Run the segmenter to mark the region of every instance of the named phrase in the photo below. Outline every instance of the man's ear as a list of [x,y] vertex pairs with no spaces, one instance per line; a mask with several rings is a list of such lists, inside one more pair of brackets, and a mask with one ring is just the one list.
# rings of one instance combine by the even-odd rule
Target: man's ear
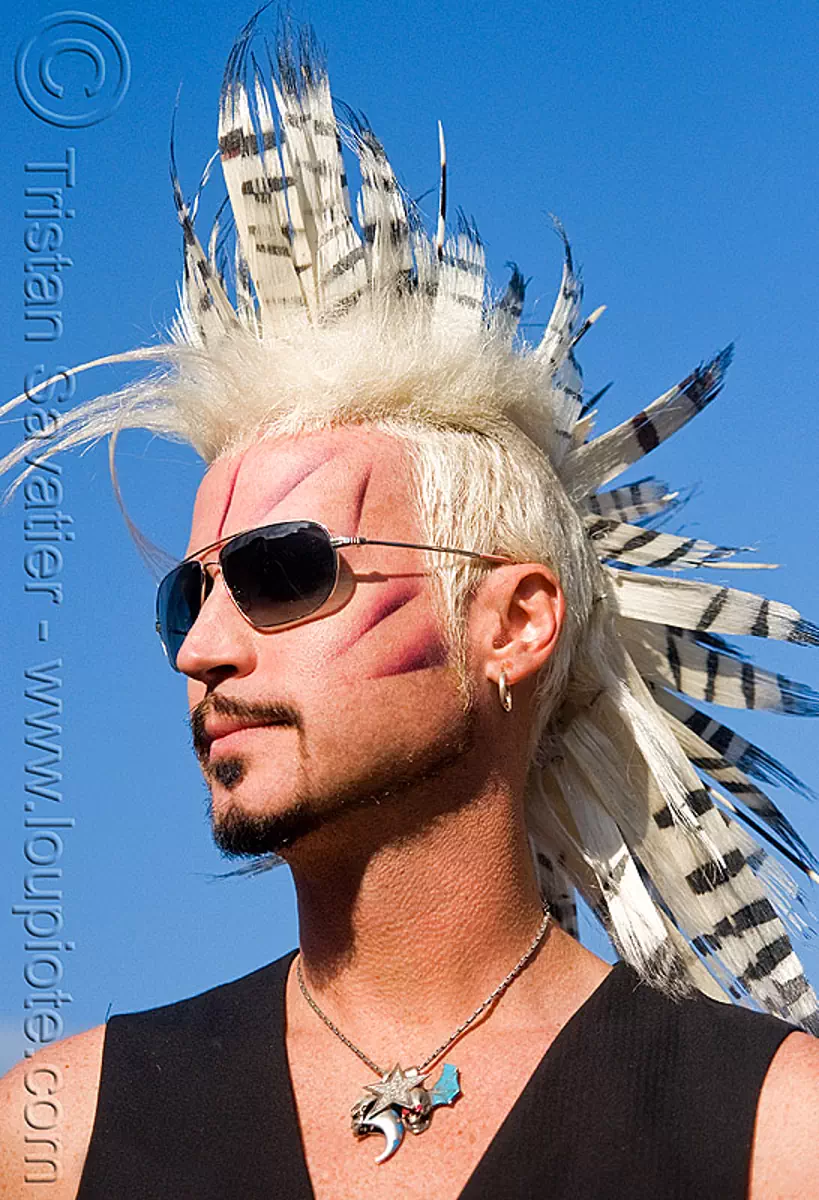
[[475,597],[474,630],[478,643],[475,647],[483,660],[486,678],[497,685],[502,669],[506,672],[507,682],[512,685],[535,675],[553,653],[565,620],[565,598],[557,578],[544,564],[528,563],[499,567],[487,578]]

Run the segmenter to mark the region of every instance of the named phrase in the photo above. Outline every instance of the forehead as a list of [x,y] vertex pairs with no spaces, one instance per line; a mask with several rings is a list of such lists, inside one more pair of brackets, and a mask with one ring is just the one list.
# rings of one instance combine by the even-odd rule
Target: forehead
[[385,517],[402,533],[412,523],[414,508],[411,502],[409,461],[405,447],[397,439],[363,425],[283,437],[263,439],[217,459],[207,471],[197,493],[187,554],[221,538],[275,520],[310,519],[322,522],[334,533],[353,535],[364,519],[367,525],[360,531],[373,536]]

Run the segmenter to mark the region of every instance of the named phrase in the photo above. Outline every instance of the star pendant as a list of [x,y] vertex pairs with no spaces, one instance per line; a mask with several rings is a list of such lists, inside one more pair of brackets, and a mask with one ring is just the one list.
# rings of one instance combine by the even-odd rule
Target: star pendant
[[429,1073],[420,1074],[416,1068],[410,1068],[404,1071],[398,1063],[383,1076],[381,1082],[366,1086],[365,1090],[376,1097],[376,1102],[368,1115],[373,1116],[394,1106],[400,1109],[412,1109],[417,1099],[412,1094],[413,1089],[421,1088]]

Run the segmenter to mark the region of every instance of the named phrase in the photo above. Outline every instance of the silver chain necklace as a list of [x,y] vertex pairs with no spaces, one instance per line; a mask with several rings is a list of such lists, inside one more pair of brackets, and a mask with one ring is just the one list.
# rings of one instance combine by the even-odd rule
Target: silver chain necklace
[[351,1110],[353,1134],[359,1138],[382,1132],[386,1140],[385,1148],[375,1160],[378,1164],[392,1156],[402,1143],[405,1125],[415,1134],[423,1133],[430,1125],[434,1108],[443,1105],[451,1105],[461,1094],[458,1070],[453,1064],[444,1063],[438,1081],[429,1088],[424,1086],[430,1068],[508,988],[523,970],[542,942],[552,916],[548,906],[544,906],[542,919],[536,935],[519,961],[490,994],[474,1011],[419,1067],[411,1067],[405,1070],[397,1063],[389,1070],[383,1070],[344,1034],[321,1009],[308,991],[301,968],[301,954],[296,961],[296,977],[301,992],[310,1007],[329,1029],[380,1078],[380,1082],[366,1086],[363,1094]]

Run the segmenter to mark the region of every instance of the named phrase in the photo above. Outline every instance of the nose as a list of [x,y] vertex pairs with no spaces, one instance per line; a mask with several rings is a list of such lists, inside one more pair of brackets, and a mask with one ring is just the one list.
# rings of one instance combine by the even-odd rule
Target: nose
[[205,597],[195,622],[185,638],[177,656],[177,668],[190,678],[211,687],[227,678],[249,674],[257,663],[253,629],[240,613],[229,594],[218,564],[205,564],[204,569],[206,575],[212,566],[210,591],[204,588]]

